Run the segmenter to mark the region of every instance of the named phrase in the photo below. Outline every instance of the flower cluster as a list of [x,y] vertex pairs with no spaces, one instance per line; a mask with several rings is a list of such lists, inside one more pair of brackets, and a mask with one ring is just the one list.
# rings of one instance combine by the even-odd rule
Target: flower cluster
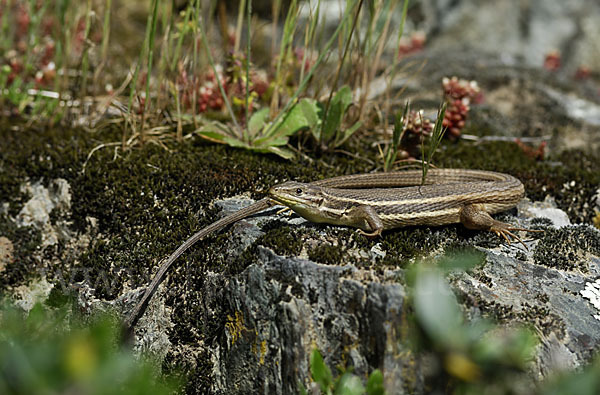
[[223,109],[224,102],[218,86],[217,79],[218,78],[227,94],[227,84],[221,67],[217,66],[217,75],[211,70],[201,76],[189,76],[184,67],[180,65],[177,79],[177,83],[180,93],[180,98],[183,108],[190,110],[194,103],[194,93],[196,101],[196,108],[198,112],[202,113],[208,110],[219,111]]
[[559,70],[562,64],[561,59],[561,55],[559,51],[555,50],[553,50],[546,54],[544,61],[543,67],[547,70],[550,71],[555,71]]
[[[10,3],[6,1],[0,1],[0,19],[7,13],[11,15],[14,21],[14,27],[9,33],[12,43],[12,48],[5,48],[5,53],[0,59],[0,63],[7,65],[10,69],[5,83],[10,86],[15,80],[19,79],[23,82],[27,83],[34,79],[36,86],[47,84],[53,81],[55,73],[55,66],[53,61],[55,50],[55,45],[50,36],[55,21],[50,17],[43,17],[38,39],[40,41],[29,50],[28,59],[29,66],[24,63],[28,49],[28,34],[31,24],[30,8],[25,1],[18,1]],[[34,74],[29,69],[31,64],[34,69]],[[40,5],[35,6],[39,9]]]
[[403,36],[400,40],[398,51],[398,57],[399,59],[409,55],[413,54],[422,50],[424,46],[426,40],[426,36],[424,32],[420,31],[416,31],[408,38]]
[[447,106],[443,122],[443,126],[448,129],[446,135],[453,140],[460,137],[461,131],[465,124],[468,113],[472,102],[477,103],[482,100],[481,92],[476,81],[470,81],[463,79],[459,79],[455,77],[450,78],[444,77],[442,83],[444,94]]
[[409,133],[417,135],[430,136],[433,129],[433,123],[428,119],[423,117],[423,111],[417,111],[411,110],[407,116],[406,129],[406,133]]
[[428,118],[424,118],[423,114],[423,110],[418,111],[410,110],[407,116],[405,127],[405,133],[402,140],[402,146],[406,152],[405,157],[419,157],[421,146],[422,141],[427,137],[431,136],[434,125]]
[[[209,111],[223,111],[225,103],[219,87],[219,82],[227,96],[238,110],[245,108],[246,83],[246,70],[245,61],[242,57],[231,56],[226,63],[225,69],[218,64],[216,68],[216,76],[212,69],[203,74],[196,76],[190,76],[181,64],[180,66],[177,83],[183,108],[188,110],[192,108],[194,103],[194,92],[196,96],[196,109],[200,114]],[[249,89],[250,112],[253,108],[256,100],[264,97],[268,89],[269,84],[265,73],[251,69]]]

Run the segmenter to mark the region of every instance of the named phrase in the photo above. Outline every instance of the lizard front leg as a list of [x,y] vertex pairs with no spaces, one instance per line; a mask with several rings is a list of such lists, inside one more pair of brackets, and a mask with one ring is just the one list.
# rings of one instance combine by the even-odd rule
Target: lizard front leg
[[[359,227],[359,232],[368,237],[375,237],[380,236],[384,228],[383,222],[373,207],[364,205],[359,205],[351,208],[345,215],[355,226]],[[370,228],[372,232],[368,232],[362,229],[360,225],[366,223]]]

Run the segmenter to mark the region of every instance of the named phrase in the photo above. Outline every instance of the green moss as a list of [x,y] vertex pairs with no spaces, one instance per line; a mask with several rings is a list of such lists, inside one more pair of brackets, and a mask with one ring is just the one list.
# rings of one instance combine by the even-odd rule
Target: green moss
[[19,285],[31,279],[39,276],[43,268],[40,262],[34,255],[42,241],[41,236],[41,232],[32,227],[17,227],[6,215],[0,214],[0,236],[4,236],[10,240],[14,247],[13,260],[5,269],[0,276],[0,296],[6,291],[7,287],[11,287]]
[[594,229],[586,227],[563,227],[559,229],[547,228],[545,231],[544,237],[538,244],[534,252],[533,259],[536,264],[569,271],[581,271],[589,274],[588,257],[591,253],[596,256],[600,255],[600,238]]
[[[368,161],[332,152],[310,162],[301,158],[291,161],[211,144],[198,139],[190,139],[184,144],[172,144],[173,153],[151,144],[126,151],[107,149],[97,150],[88,163],[84,174],[81,168],[90,151],[98,144],[121,140],[120,131],[108,128],[95,133],[69,129],[11,131],[0,127],[0,138],[4,142],[0,154],[0,201],[9,203],[9,216],[16,215],[28,197],[20,192],[20,185],[27,179],[47,182],[58,177],[66,179],[71,186],[72,212],[68,220],[73,223],[73,230],[89,234],[91,238],[89,247],[82,256],[62,255],[66,247],[61,244],[45,251],[43,262],[37,262],[33,256],[41,240],[39,232],[31,228],[17,229],[7,217],[0,216],[0,231],[15,243],[15,261],[0,280],[0,291],[29,280],[39,270],[47,270],[49,280],[71,282],[85,280],[96,290],[96,296],[111,299],[120,294],[124,283],[134,288],[147,283],[161,261],[196,231],[216,220],[220,213],[209,205],[214,199],[245,193],[255,198],[263,197],[270,186],[288,179],[307,181],[343,174],[359,173],[374,170]],[[364,265],[374,269],[403,267],[417,258],[473,245],[496,246],[504,241],[490,233],[470,231],[459,225],[439,227],[416,227],[386,231],[381,238],[369,239],[350,229],[332,226],[289,226],[275,220],[262,228],[267,233],[246,250],[226,255],[222,251],[239,242],[228,229],[193,246],[177,263],[168,277],[166,303],[173,307],[174,326],[171,338],[175,344],[196,344],[204,339],[215,339],[221,337],[227,314],[235,310],[225,302],[211,306],[203,305],[202,289],[206,286],[225,288],[225,284],[213,284],[215,279],[207,276],[207,271],[235,274],[258,260],[257,249],[260,244],[273,249],[277,254],[295,256],[306,248],[310,259],[323,263]],[[551,193],[573,221],[590,221],[592,217],[590,200],[600,182],[600,166],[591,155],[570,151],[543,163],[529,159],[514,143],[500,142],[469,143],[462,141],[455,143],[446,142],[434,158],[438,166],[489,169],[511,173],[524,181],[529,198],[540,199]],[[364,135],[364,139],[351,139],[344,148],[348,151],[379,164],[378,152],[370,147],[374,137]],[[199,355],[195,362],[199,368],[191,367],[185,371],[196,370],[190,383],[208,389],[211,367],[210,356]],[[378,242],[386,257],[376,262],[364,257]],[[185,359],[174,355],[166,362],[171,368]],[[89,233],[89,217],[97,218],[97,231]],[[40,267],[49,262],[59,260],[58,269]],[[558,263],[558,252],[552,259]]]
[[255,244],[259,244],[272,249],[276,254],[284,256],[296,256],[301,252],[304,240],[301,236],[301,231],[298,227],[286,226],[277,221],[272,221],[261,229],[267,233],[258,240]]
[[310,260],[327,264],[332,265],[341,264],[343,257],[343,251],[340,247],[329,244],[323,243],[313,248],[308,252],[308,256]]
[[[0,134],[9,147],[0,153],[0,172],[2,200],[10,202],[10,209],[17,213],[26,198],[18,193],[19,185],[27,178],[47,181],[57,177],[66,178],[71,185],[73,198],[72,220],[77,230],[85,230],[88,216],[97,218],[100,232],[108,242],[93,238],[87,254],[82,257],[82,266],[92,270],[89,275],[104,275],[131,281],[133,286],[148,281],[149,267],[155,265],[194,232],[216,219],[216,212],[205,211],[214,198],[249,192],[255,197],[261,197],[270,185],[290,178],[308,181],[339,174],[369,171],[367,162],[340,155],[329,154],[320,159],[328,162],[328,166],[298,160],[291,162],[221,146],[210,145],[198,139],[188,144],[174,145],[175,152],[171,154],[161,148],[151,145],[123,153],[114,161],[114,151],[106,149],[96,152],[88,163],[85,174],[81,173],[83,162],[92,148],[102,142],[117,141],[120,137],[118,131],[108,129],[94,135],[78,130],[56,129],[15,133],[4,129]],[[595,185],[600,184],[598,164],[586,155],[563,154],[558,159],[569,163],[562,167],[529,159],[514,143],[490,142],[478,144],[446,142],[436,157],[438,165],[450,167],[482,168],[508,172],[525,181],[529,196],[540,200],[547,193],[554,195],[561,208],[566,209],[572,219],[583,220],[592,216],[584,208],[593,194]],[[337,235],[358,248],[369,249],[380,240],[387,255],[382,264],[400,267],[416,256],[420,256],[456,240],[495,246],[502,241],[490,233],[466,231],[459,226],[449,226],[433,230],[429,228],[412,228],[389,231],[379,240],[371,240],[346,234]],[[280,253],[294,255],[302,249],[301,238],[289,226],[269,235],[261,242]],[[351,246],[321,246],[310,254],[317,261],[334,262]],[[210,260],[214,269],[232,263],[221,258],[218,249],[211,249],[212,242],[206,241],[206,254],[191,255],[193,260]],[[366,150],[367,143],[354,138],[346,148],[377,160],[375,151]],[[98,289],[101,296],[114,297],[120,290],[117,284],[101,284]],[[577,185],[569,191],[563,187],[572,181]],[[116,272],[113,267],[125,267],[125,272]]]

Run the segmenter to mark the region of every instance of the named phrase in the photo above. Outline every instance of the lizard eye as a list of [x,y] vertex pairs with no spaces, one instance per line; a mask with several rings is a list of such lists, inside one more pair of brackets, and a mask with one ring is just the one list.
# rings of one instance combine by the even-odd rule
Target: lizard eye
[[303,191],[302,190],[301,188],[297,188],[296,193],[297,195],[301,195]]

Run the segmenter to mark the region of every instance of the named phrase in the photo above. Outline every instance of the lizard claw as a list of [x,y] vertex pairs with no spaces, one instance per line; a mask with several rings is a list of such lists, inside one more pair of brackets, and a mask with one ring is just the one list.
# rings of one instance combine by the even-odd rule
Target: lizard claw
[[535,230],[524,228],[515,227],[509,224],[497,221],[491,226],[489,230],[493,232],[497,235],[503,238],[510,246],[512,240],[517,240],[527,251],[528,248],[519,236],[511,232],[512,231],[539,232],[545,232],[542,230]]
[[358,229],[359,232],[363,235],[370,238],[375,238],[381,235],[381,234],[383,230],[384,229],[380,228],[372,232],[367,232],[361,229]]

